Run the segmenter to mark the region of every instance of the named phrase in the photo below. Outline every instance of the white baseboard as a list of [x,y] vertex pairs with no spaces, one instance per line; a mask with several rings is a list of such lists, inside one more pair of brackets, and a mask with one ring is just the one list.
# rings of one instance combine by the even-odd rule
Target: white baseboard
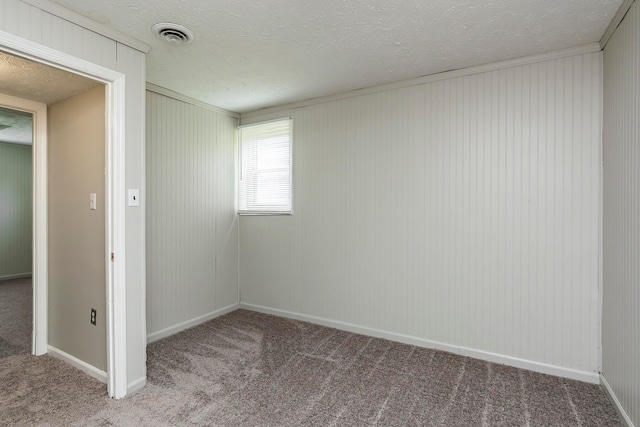
[[634,427],[633,423],[624,409],[621,404],[613,390],[603,374],[600,374],[600,379],[601,383],[604,387],[605,392],[610,400],[614,406],[616,410],[628,427]]
[[240,308],[249,310],[312,323],[345,331],[389,340],[431,349],[441,350],[494,363],[506,365],[560,377],[568,378],[590,383],[599,384],[600,378],[598,374],[585,371],[581,371],[512,357],[429,340],[360,326],[348,323],[276,309],[245,303],[240,303]]
[[23,273],[10,275],[0,276],[0,281],[16,279],[30,277],[32,276],[32,273],[30,272],[26,273]]
[[192,319],[178,324],[147,335],[147,344],[169,336],[189,328],[213,319],[236,310],[239,308],[239,304],[236,303],[215,311]]
[[130,382],[127,386],[127,397],[140,390],[146,385],[146,377],[142,377]]
[[53,357],[63,361],[81,370],[92,377],[93,377],[104,383],[107,383],[107,373],[65,352],[49,345],[48,346],[48,354]]

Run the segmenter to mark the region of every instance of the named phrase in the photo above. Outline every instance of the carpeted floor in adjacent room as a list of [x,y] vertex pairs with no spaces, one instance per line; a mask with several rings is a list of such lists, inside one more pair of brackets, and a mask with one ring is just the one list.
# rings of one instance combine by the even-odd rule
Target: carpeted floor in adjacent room
[[7,425],[188,426],[218,425],[223,426],[425,426],[622,426],[614,409],[599,386],[549,376],[431,350],[345,332],[297,321],[241,310],[232,313],[152,344],[148,345],[148,384],[141,392],[119,401],[107,399],[104,385],[69,366],[48,356],[37,357],[22,355],[0,359],[0,422]]
[[33,323],[32,316],[32,303],[33,299],[32,280],[30,276],[25,278],[13,279],[0,281],[0,358],[15,355],[31,353],[31,339]]

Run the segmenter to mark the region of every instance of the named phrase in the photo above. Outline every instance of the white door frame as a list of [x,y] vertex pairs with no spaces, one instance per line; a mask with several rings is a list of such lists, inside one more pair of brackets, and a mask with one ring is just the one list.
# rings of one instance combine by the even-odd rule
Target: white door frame
[[[126,200],[125,175],[125,75],[121,73],[4,32],[0,30],[0,50],[96,80],[106,85],[106,139],[107,159],[106,196],[107,214],[106,241],[107,249],[105,253],[107,293],[106,321],[107,325],[107,385],[109,397],[122,398],[127,394],[126,332],[125,207]],[[34,311],[34,355],[46,354],[47,348],[47,150],[46,131],[38,127],[46,125],[46,114],[36,112],[36,135],[34,149]],[[114,262],[111,258],[112,253],[118,254]]]
[[[32,188],[32,211],[33,215],[32,224],[32,245],[33,309],[32,354],[41,355],[47,353],[47,245],[38,243],[38,237],[47,236],[47,184],[46,180],[47,174],[47,146],[46,142],[47,130],[47,108],[46,104],[0,94],[0,106],[12,109],[31,113],[33,125],[32,156],[33,183]],[[45,209],[38,209],[39,205],[43,205]]]

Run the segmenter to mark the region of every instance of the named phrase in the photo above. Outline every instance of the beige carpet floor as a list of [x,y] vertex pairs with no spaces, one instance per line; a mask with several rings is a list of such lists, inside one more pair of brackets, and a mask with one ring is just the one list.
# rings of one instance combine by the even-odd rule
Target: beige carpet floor
[[22,355],[0,359],[0,425],[157,426],[501,426],[622,426],[614,409],[599,386],[549,376],[431,350],[345,332],[310,324],[242,310],[232,313],[152,344],[148,345],[148,384],[143,390],[125,399],[117,401],[106,398],[104,385],[55,359]]
[[0,358],[20,354],[28,354],[31,352],[32,316],[32,302],[33,298],[32,283],[31,277],[0,281]]

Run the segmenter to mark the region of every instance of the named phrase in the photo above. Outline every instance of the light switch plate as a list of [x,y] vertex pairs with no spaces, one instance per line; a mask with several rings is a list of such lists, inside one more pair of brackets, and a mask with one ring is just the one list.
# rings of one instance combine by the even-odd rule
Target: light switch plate
[[137,189],[129,189],[128,192],[128,206],[133,207],[138,207],[139,205],[139,190]]
[[96,193],[90,193],[90,210],[96,210],[97,206],[96,203]]

